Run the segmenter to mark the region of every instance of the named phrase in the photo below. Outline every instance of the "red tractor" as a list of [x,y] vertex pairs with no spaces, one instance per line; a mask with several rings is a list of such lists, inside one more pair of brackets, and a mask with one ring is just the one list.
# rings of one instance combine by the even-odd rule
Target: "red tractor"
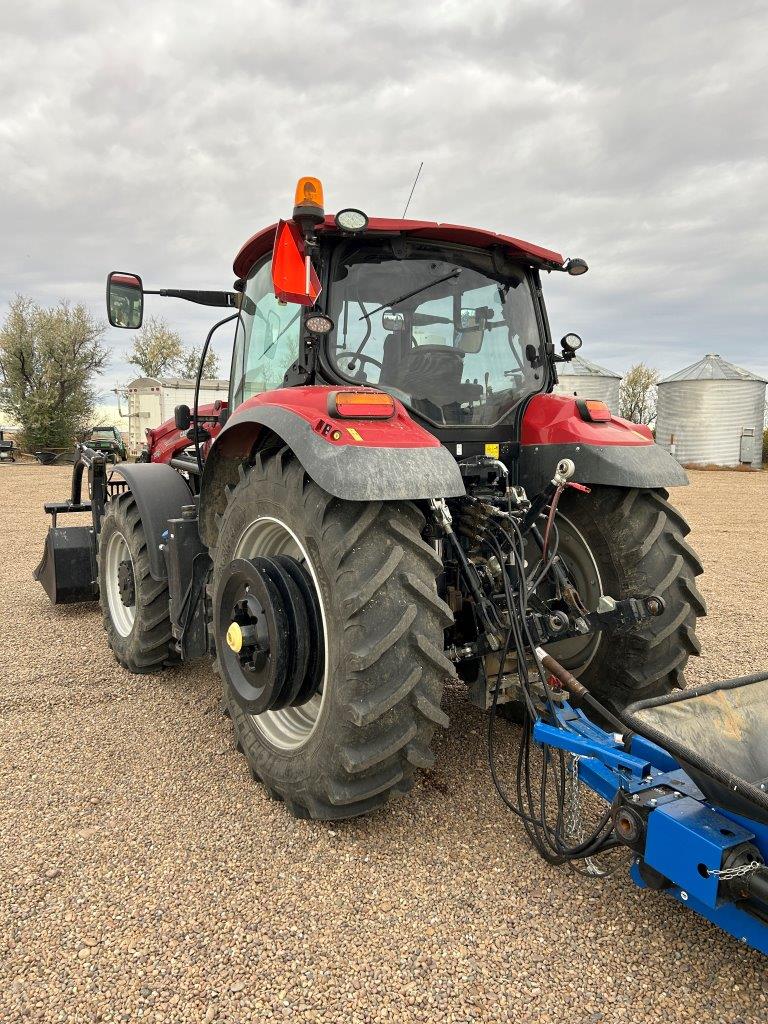
[[[139,328],[146,294],[160,294],[228,308],[234,336],[228,403],[217,410],[179,407],[165,447],[156,445],[149,464],[120,465],[109,476],[101,455],[81,446],[69,501],[46,505],[55,518],[37,575],[54,601],[100,599],[108,641],[119,663],[131,672],[154,672],[210,654],[222,678],[223,705],[254,776],[295,815],[326,819],[364,814],[411,787],[415,769],[430,768],[433,730],[449,723],[440,703],[445,682],[458,676],[474,705],[533,717],[535,700],[550,701],[556,685],[541,665],[579,677],[592,702],[606,714],[681,686],[687,657],[700,651],[694,627],[706,608],[695,582],[702,565],[686,542],[687,522],[669,503],[666,488],[687,483],[686,474],[645,428],[615,417],[603,403],[552,394],[559,364],[571,359],[582,341],[566,334],[558,354],[550,336],[541,283],[542,272],[585,273],[586,263],[512,237],[474,228],[409,220],[375,219],[353,208],[325,216],[320,182],[301,179],[292,218],[253,234],[236,256],[234,291],[146,290],[134,274],[112,273],[107,283],[108,312],[113,326]],[[93,528],[57,528],[58,513],[91,508]],[[90,502],[81,497],[84,470],[90,477]]]

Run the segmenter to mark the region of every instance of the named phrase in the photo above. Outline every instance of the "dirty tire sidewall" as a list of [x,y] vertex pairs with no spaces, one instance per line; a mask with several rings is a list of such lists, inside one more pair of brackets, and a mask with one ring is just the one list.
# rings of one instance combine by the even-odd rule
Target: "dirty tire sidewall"
[[[135,499],[129,491],[109,501],[99,537],[99,597],[108,643],[120,665],[133,673],[142,674],[158,672],[176,663],[178,657],[172,652],[169,595],[167,581],[156,581],[151,577],[147,548],[147,539]],[[129,635],[123,636],[113,623],[107,596],[106,565],[105,555],[111,537],[116,531],[123,535],[133,563],[136,597],[134,621]]]
[[288,448],[258,456],[254,465],[241,471],[240,482],[229,489],[214,552],[214,617],[219,603],[220,581],[245,531],[257,519],[269,515],[293,531],[308,554],[324,610],[327,631],[326,682],[322,705],[312,735],[291,751],[274,746],[236,701],[222,677],[224,705],[254,777],[262,782],[271,796],[284,800],[295,816],[328,819],[352,817],[382,806],[392,792],[404,792],[412,786],[414,768],[432,765],[430,742],[436,725],[448,724],[440,705],[444,679],[454,673],[443,653],[443,630],[450,620],[450,611],[437,595],[436,579],[441,567],[434,550],[420,537],[425,520],[411,502],[348,503],[331,497],[310,479]]

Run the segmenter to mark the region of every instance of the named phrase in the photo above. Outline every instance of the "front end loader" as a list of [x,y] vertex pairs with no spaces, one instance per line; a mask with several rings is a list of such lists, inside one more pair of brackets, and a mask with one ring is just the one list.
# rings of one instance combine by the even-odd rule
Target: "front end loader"
[[[100,598],[109,646],[127,671],[153,672],[210,655],[221,678],[222,705],[255,778],[295,816],[332,820],[365,814],[411,788],[416,773],[433,765],[433,732],[449,724],[440,702],[445,684],[455,679],[472,703],[489,713],[489,757],[493,781],[543,857],[555,863],[594,860],[619,844],[632,848],[638,882],[666,890],[762,950],[766,949],[768,835],[765,826],[765,729],[744,738],[739,757],[717,739],[724,718],[701,713],[717,695],[683,690],[685,662],[700,651],[694,627],[706,608],[695,583],[702,565],[685,540],[690,528],[669,500],[668,488],[688,482],[685,473],[644,427],[619,419],[601,402],[553,394],[558,366],[572,359],[582,339],[566,334],[558,353],[550,336],[540,279],[547,273],[584,274],[587,263],[509,236],[455,225],[371,218],[354,208],[325,215],[320,181],[306,177],[297,187],[293,216],[253,234],[235,257],[232,291],[146,290],[139,275],[113,271],[107,282],[107,311],[114,327],[139,328],[146,294],[179,298],[227,309],[203,345],[194,404],[148,435],[147,463],[106,469],[103,456],[81,445],[70,501],[49,506],[55,520],[38,574],[53,601]],[[214,411],[197,407],[202,364],[214,331],[228,324],[234,330],[229,399]],[[494,724],[500,713],[523,724],[515,794],[506,794],[494,769]],[[740,720],[765,722],[768,700],[762,678],[724,686]],[[595,826],[573,832],[573,796],[586,783],[608,803]],[[79,484],[88,469],[93,523],[72,542],[55,516],[87,508]]]

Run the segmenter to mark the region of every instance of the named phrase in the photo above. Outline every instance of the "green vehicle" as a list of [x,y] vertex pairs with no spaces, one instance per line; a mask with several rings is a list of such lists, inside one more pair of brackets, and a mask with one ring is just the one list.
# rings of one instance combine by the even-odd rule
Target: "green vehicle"
[[92,429],[86,442],[93,450],[106,453],[110,462],[127,461],[127,451],[125,443],[118,429],[113,426],[97,426]]

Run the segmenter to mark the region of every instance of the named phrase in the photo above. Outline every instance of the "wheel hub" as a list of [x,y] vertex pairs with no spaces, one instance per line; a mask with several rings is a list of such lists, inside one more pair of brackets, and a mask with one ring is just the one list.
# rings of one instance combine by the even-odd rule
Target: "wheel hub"
[[324,660],[324,648],[321,616],[311,577],[302,564],[288,555],[279,554],[270,557],[260,556],[253,559],[235,559],[229,564],[222,577],[215,620],[216,645],[222,669],[230,685],[234,697],[244,710],[255,715],[290,707],[297,707],[307,702],[319,691]]
[[117,577],[119,594],[123,605],[127,607],[134,607],[136,602],[136,596],[135,579],[133,565],[131,559],[125,559],[119,562],[117,569]]

